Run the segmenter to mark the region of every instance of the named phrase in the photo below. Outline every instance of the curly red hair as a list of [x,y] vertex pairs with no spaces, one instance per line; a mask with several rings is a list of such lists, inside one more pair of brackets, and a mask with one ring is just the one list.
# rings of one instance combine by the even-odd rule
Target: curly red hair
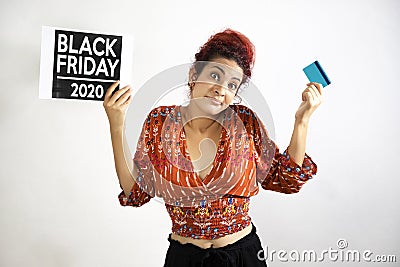
[[[209,61],[216,57],[224,57],[228,59],[232,59],[242,68],[244,75],[242,83],[246,83],[250,78],[252,74],[252,69],[254,64],[255,58],[255,47],[247,37],[241,33],[237,31],[228,28],[223,31],[215,34],[211,36],[205,44],[201,46],[199,52],[195,54],[195,62],[200,61]],[[202,69],[201,65],[195,68],[197,72],[200,73]]]

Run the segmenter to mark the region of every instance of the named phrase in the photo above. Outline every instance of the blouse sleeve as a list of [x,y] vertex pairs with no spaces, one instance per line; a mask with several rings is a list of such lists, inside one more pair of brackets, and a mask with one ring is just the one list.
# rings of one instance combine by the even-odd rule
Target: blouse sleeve
[[254,112],[252,122],[253,130],[253,138],[255,146],[256,173],[257,179],[263,189],[275,191],[288,194],[293,193],[297,193],[305,183],[315,175],[317,171],[317,166],[306,152],[305,154],[302,166],[298,165],[290,156],[288,152],[288,148],[281,154],[277,145],[270,139],[267,131],[261,120],[260,121]]
[[[154,140],[150,138],[152,130],[151,123],[151,113],[149,113],[144,123],[137,143],[136,150],[134,156],[133,161],[136,165],[138,169],[138,177],[136,177],[136,181],[133,185],[128,196],[127,197],[123,190],[118,196],[119,201],[122,206],[128,206],[139,207],[149,202],[154,195],[153,178],[153,166],[150,160],[149,156],[154,146],[151,145]],[[122,186],[120,185],[120,186],[122,190]]]

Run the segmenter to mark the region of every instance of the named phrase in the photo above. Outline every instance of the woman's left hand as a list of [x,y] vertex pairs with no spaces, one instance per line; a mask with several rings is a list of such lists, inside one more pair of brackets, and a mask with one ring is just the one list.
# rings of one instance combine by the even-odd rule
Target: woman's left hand
[[323,101],[322,96],[322,85],[318,83],[307,83],[307,88],[303,91],[302,96],[302,102],[299,107],[295,115],[295,119],[297,120],[304,121],[308,122],[311,115],[316,109]]

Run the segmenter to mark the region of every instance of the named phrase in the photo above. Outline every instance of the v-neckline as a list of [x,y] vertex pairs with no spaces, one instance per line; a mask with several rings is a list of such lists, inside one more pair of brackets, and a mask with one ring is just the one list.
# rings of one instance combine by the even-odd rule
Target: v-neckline
[[226,117],[226,110],[222,112],[224,112],[222,123],[222,127],[221,131],[218,145],[216,151],[215,157],[214,157],[211,169],[202,180],[200,176],[195,170],[188,148],[187,143],[186,134],[182,120],[181,106],[178,106],[178,111],[180,114],[180,126],[184,137],[183,144],[184,151],[185,153],[188,157],[189,162],[191,166],[191,170],[193,171],[195,179],[201,183],[203,185],[207,184],[212,176],[216,171],[216,162],[220,152],[219,152],[222,147],[224,135],[226,130],[225,129],[224,125]]

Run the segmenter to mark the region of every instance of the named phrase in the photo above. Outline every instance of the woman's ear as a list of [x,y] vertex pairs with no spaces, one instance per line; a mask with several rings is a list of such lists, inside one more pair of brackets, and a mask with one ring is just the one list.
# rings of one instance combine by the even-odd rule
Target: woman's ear
[[196,71],[194,67],[192,67],[189,72],[189,82],[192,81],[196,81],[198,77],[197,78],[197,74]]

